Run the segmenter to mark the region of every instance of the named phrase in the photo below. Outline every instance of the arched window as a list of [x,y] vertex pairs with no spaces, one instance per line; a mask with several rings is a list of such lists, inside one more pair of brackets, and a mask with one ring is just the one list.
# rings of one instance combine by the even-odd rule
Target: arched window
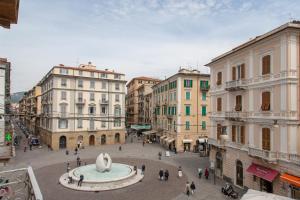
[[66,148],[67,143],[66,136],[60,136],[59,141],[59,148],[62,149]]
[[270,151],[271,149],[271,144],[270,129],[268,128],[262,128],[262,149],[265,150]]

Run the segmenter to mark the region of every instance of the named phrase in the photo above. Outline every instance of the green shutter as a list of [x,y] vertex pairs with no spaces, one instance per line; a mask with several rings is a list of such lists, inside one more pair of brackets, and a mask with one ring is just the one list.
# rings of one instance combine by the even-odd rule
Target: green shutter
[[192,89],[193,85],[193,80],[190,80],[190,86]]
[[187,83],[186,85],[186,80],[184,80],[184,87],[186,87]]
[[206,116],[206,106],[202,106],[202,116]]
[[188,121],[186,121],[186,130],[189,130],[190,128],[190,122]]
[[202,100],[206,100],[206,92],[202,92]]
[[206,122],[204,121],[202,121],[202,129],[205,130],[206,130]]
[[190,114],[190,106],[186,106],[186,115],[189,116]]
[[186,100],[190,100],[190,92],[186,92]]

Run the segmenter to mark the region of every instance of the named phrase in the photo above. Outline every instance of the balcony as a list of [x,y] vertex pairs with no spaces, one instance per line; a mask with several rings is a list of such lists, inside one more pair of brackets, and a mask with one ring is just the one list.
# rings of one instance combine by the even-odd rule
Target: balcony
[[234,81],[230,81],[226,82],[225,90],[230,91],[238,91],[247,89],[247,80],[232,80]]
[[100,99],[102,100],[99,100],[99,103],[103,105],[107,105],[109,103],[108,100],[104,99]]
[[77,100],[76,98],[76,104],[80,104],[79,105],[81,104],[82,105],[86,103],[86,100],[82,98],[78,98]]
[[89,132],[96,132],[98,130],[94,127],[90,127],[86,130]]
[[201,85],[200,88],[201,91],[208,91],[210,88],[210,86],[208,85]]
[[225,147],[225,143],[221,140],[218,140],[214,138],[208,138],[208,144],[212,145],[219,148],[224,148]]
[[245,120],[248,116],[248,112],[240,112],[232,111],[229,111],[225,112],[225,118],[231,121],[245,121]]
[[249,147],[248,150],[248,155],[251,156],[261,158],[264,160],[269,161],[267,162],[273,163],[275,162],[276,163],[278,159],[278,153],[273,151],[269,151],[261,149],[253,148],[254,147]]

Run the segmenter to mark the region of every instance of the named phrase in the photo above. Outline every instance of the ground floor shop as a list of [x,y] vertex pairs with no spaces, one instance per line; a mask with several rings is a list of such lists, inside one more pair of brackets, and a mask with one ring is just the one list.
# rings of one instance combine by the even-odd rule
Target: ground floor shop
[[98,131],[88,132],[89,131],[83,132],[65,132],[53,133],[46,130],[40,130],[40,136],[43,143],[49,146],[54,150],[63,149],[75,149],[79,144],[81,147],[88,146],[93,146],[111,144],[121,144],[125,143],[125,130],[123,129],[121,130]]
[[[247,149],[243,150],[238,150],[231,148],[219,148],[213,145],[210,150],[210,162],[216,176],[225,180],[241,188],[248,188],[284,196],[288,196],[299,200],[300,174],[300,169],[299,165],[293,164],[289,162],[277,161],[271,163],[255,157],[250,157],[248,154]],[[288,173],[289,176],[283,175]]]

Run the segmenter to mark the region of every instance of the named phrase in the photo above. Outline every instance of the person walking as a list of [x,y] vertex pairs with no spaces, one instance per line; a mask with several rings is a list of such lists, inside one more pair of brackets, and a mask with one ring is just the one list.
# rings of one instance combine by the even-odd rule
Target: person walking
[[190,185],[188,181],[187,180],[186,185],[185,192],[188,197],[190,194]]
[[170,172],[166,169],[164,173],[164,175],[165,181],[168,181],[169,173]]
[[192,196],[193,195],[195,191],[196,188],[194,183],[193,180],[190,186]]
[[162,154],[163,153],[159,152],[158,155],[159,160],[161,160]]
[[67,174],[69,172],[70,168],[70,163],[68,161],[67,166]]
[[82,183],[84,179],[84,174],[83,176],[81,173],[80,178],[78,182],[78,186],[82,186]]
[[29,148],[30,146],[30,151],[32,151],[32,143],[30,141]]
[[77,156],[77,168],[79,166],[80,158],[81,157]]
[[145,164],[143,164],[141,168],[141,174],[144,175],[145,171]]
[[138,170],[136,164],[134,167],[134,168],[135,173],[136,175]]
[[162,182],[164,174],[163,169],[162,168],[159,172],[159,177]]
[[200,168],[198,168],[198,176],[200,180],[202,176],[202,169]]
[[78,149],[76,146],[74,155],[77,155]]
[[205,176],[207,180],[209,176],[209,172],[207,166],[205,170]]
[[178,176],[180,179],[183,175],[182,169],[181,166],[179,166],[178,171]]
[[122,146],[119,146],[119,151],[122,151]]

